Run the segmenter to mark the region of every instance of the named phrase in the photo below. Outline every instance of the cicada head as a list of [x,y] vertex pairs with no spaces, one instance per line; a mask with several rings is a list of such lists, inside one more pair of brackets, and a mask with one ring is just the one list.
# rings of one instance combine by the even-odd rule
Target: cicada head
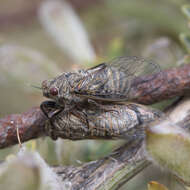
[[64,104],[67,101],[69,101],[70,97],[69,98],[70,92],[70,86],[68,82],[68,79],[65,73],[63,73],[63,74],[55,78],[50,80],[46,80],[42,82],[42,87],[43,95],[48,98],[52,99],[60,104]]

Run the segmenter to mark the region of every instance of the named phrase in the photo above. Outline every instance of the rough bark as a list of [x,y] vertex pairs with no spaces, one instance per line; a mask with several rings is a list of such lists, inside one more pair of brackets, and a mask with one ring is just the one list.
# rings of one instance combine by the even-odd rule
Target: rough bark
[[90,162],[78,167],[68,166],[70,167],[56,167],[52,169],[58,174],[62,181],[64,186],[71,190],[80,190],[84,189],[87,190],[114,189],[118,189],[129,180],[149,165],[150,163],[145,157],[143,153],[142,140],[138,139],[136,141],[132,141],[124,145],[111,153],[110,155],[96,161]]
[[186,65],[179,67],[166,70],[159,72],[161,73],[155,74],[153,77],[152,75],[143,77],[136,78],[132,84],[132,88],[131,90],[130,97],[134,97],[132,101],[143,104],[151,104],[177,96],[180,96],[189,93],[190,89],[190,64],[186,64]]
[[24,142],[28,140],[40,137],[45,135],[44,126],[45,121],[46,119],[45,117],[39,108],[33,108],[28,111],[21,114],[12,114],[8,115],[0,120],[0,148],[5,148],[12,145],[17,144],[18,144],[17,130],[18,128],[19,135],[21,142]]

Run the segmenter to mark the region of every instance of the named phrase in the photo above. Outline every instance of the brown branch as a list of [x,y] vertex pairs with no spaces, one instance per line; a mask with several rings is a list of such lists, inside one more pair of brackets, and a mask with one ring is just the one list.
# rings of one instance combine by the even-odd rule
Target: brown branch
[[17,132],[16,131],[18,127],[18,129],[21,142],[24,142],[28,140],[40,137],[45,135],[44,128],[45,117],[39,108],[33,108],[28,111],[21,114],[12,114],[0,119],[0,148],[4,148],[15,144],[18,144]]
[[63,183],[63,186],[66,187],[66,183],[71,185],[66,188],[72,190],[77,190],[81,189],[90,190],[110,189],[114,190],[118,189],[138,173],[151,164],[145,157],[143,153],[142,140],[138,139],[136,141],[132,141],[124,145],[111,153],[112,154],[101,159],[84,164],[79,167],[68,166],[70,167],[58,167],[52,168],[60,177]]
[[[133,96],[135,101],[139,103],[148,104],[154,103],[168,98],[174,97],[178,95],[183,95],[190,90],[190,64],[177,68],[174,68],[169,70],[163,71],[157,75],[144,78],[142,77],[135,80],[133,84],[131,92],[131,96]],[[26,112],[21,114],[17,114],[9,115],[4,118],[0,119],[0,148],[4,148],[19,143],[16,134],[16,130],[18,126],[20,138],[22,142],[42,136],[46,135],[45,133],[44,126],[45,118],[39,108],[33,108]]]
[[177,96],[181,96],[190,91],[190,64],[186,64],[186,65],[180,67],[162,71],[158,74],[142,77],[136,78],[132,84],[132,88],[130,93],[130,97],[133,97],[132,100],[139,103],[144,104],[150,104],[158,102],[167,99]]

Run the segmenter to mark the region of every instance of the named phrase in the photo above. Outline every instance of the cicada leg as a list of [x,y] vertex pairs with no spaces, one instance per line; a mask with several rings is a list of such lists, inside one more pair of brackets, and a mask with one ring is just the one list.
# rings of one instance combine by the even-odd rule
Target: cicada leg
[[45,101],[41,103],[40,108],[44,114],[48,119],[50,119],[54,116],[60,113],[64,108],[60,107],[57,103],[56,105],[56,102],[52,101]]
[[48,131],[52,139],[55,140],[57,139],[57,136],[55,134],[53,128],[54,130],[54,124],[52,120],[52,118],[59,114],[64,108],[61,107],[53,101],[45,101],[41,103],[40,108],[41,110],[48,119],[47,127],[50,123],[51,126],[51,130],[48,129]]

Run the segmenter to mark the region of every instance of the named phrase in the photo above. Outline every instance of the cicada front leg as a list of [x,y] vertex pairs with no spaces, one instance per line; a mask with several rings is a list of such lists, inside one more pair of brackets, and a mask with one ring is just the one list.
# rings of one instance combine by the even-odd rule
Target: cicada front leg
[[54,116],[60,113],[64,108],[60,107],[56,102],[52,101],[45,101],[41,103],[40,108],[44,114],[48,119],[50,119]]
[[[46,122],[45,126],[48,132],[49,136],[51,136],[52,139],[55,140],[57,139],[57,136],[55,134],[53,128],[54,130],[54,123],[52,122],[52,118],[59,114],[64,108],[61,107],[53,101],[45,101],[41,103],[40,108],[41,110],[47,118],[48,120]],[[50,131],[48,125],[51,125],[51,129]]]

